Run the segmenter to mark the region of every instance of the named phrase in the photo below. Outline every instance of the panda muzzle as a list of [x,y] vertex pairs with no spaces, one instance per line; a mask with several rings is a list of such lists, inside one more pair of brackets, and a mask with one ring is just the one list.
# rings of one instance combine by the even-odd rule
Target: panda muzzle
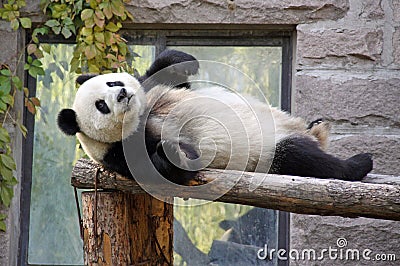
[[117,96],[117,101],[120,102],[126,98],[128,97],[127,94],[127,92],[125,88],[122,88]]

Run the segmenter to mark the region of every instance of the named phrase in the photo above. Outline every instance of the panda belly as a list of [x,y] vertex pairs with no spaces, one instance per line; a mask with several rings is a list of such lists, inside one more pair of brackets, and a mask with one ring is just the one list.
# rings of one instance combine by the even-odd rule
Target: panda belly
[[267,172],[274,156],[275,140],[275,128],[272,115],[268,105],[253,99],[248,101],[233,93],[216,88],[191,92],[176,104],[164,118],[164,128],[170,129],[174,125],[179,139],[190,140],[191,144],[198,150],[203,167],[263,172]]

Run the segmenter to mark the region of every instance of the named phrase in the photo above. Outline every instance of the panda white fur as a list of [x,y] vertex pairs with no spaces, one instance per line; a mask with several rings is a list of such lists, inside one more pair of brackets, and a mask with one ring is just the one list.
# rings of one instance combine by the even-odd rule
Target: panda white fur
[[[372,168],[371,154],[366,153],[356,155],[346,160],[342,160],[324,152],[328,135],[328,125],[321,120],[314,121],[308,127],[304,119],[292,117],[288,114],[250,97],[245,99],[227,90],[217,87],[211,87],[195,90],[188,89],[187,76],[197,73],[198,63],[192,56],[178,51],[171,50],[160,54],[145,75],[137,79],[126,73],[116,73],[78,78],[78,82],[82,83],[77,93],[72,109],[65,109],[60,112],[57,123],[64,133],[77,136],[85,152],[94,160],[126,176],[131,176],[126,160],[131,160],[128,164],[134,168],[147,168],[144,157],[148,157],[155,168],[161,175],[175,183],[189,185],[197,182],[197,170],[204,167],[240,170],[315,177],[320,178],[335,178],[354,181],[362,179]],[[146,154],[138,153],[127,159],[124,153],[122,140],[131,139],[144,139]],[[149,78],[160,70],[172,66],[172,70],[160,78]],[[185,65],[183,69],[173,68],[176,64],[189,61],[193,64]],[[138,142],[133,141],[128,148],[134,151]]]

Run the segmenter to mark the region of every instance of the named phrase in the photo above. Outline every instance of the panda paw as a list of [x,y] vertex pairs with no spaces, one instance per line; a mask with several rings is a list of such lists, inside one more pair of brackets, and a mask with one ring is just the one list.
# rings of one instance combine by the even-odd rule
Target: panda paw
[[156,161],[159,163],[156,166],[157,170],[167,179],[177,184],[190,186],[202,184],[204,183],[203,178],[197,174],[197,165],[193,162],[188,154],[192,154],[194,152],[189,148],[192,146],[185,144],[182,149],[182,144],[173,141],[163,140],[157,144],[156,151],[158,159]]
[[363,179],[373,168],[373,165],[372,154],[368,153],[363,153],[354,156],[346,160],[345,161],[346,166],[345,167],[345,180],[352,181],[359,181]]

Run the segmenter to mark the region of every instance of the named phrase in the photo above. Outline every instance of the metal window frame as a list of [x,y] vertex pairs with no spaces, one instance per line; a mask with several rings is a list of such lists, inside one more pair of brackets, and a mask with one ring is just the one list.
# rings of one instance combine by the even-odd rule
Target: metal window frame
[[[195,25],[196,30],[191,25],[178,29],[162,29],[156,30],[145,27],[121,30],[122,36],[127,40],[129,44],[146,45],[154,45],[156,50],[156,56],[169,46],[175,45],[186,46],[184,45],[199,46],[277,46],[282,47],[281,101],[281,109],[290,113],[291,109],[293,46],[294,28],[290,27],[284,27],[280,29],[273,29],[266,27],[250,25],[229,25],[212,29],[207,26]],[[24,124],[28,128],[28,133],[22,144],[23,154],[22,160],[23,164],[21,183],[21,212],[20,231],[18,255],[18,265],[41,266],[38,264],[28,264],[31,191],[32,179],[34,129],[35,123],[34,116],[24,108],[23,117]],[[289,250],[290,236],[290,214],[286,212],[278,211],[278,249],[282,249]],[[74,40],[67,40],[52,36],[42,38],[41,42],[54,43],[74,43]],[[25,84],[29,89],[31,97],[36,94],[36,80],[28,75]],[[277,260],[277,265],[281,266],[289,265],[289,261],[283,261]],[[26,40],[31,40],[31,36],[27,36]]]

